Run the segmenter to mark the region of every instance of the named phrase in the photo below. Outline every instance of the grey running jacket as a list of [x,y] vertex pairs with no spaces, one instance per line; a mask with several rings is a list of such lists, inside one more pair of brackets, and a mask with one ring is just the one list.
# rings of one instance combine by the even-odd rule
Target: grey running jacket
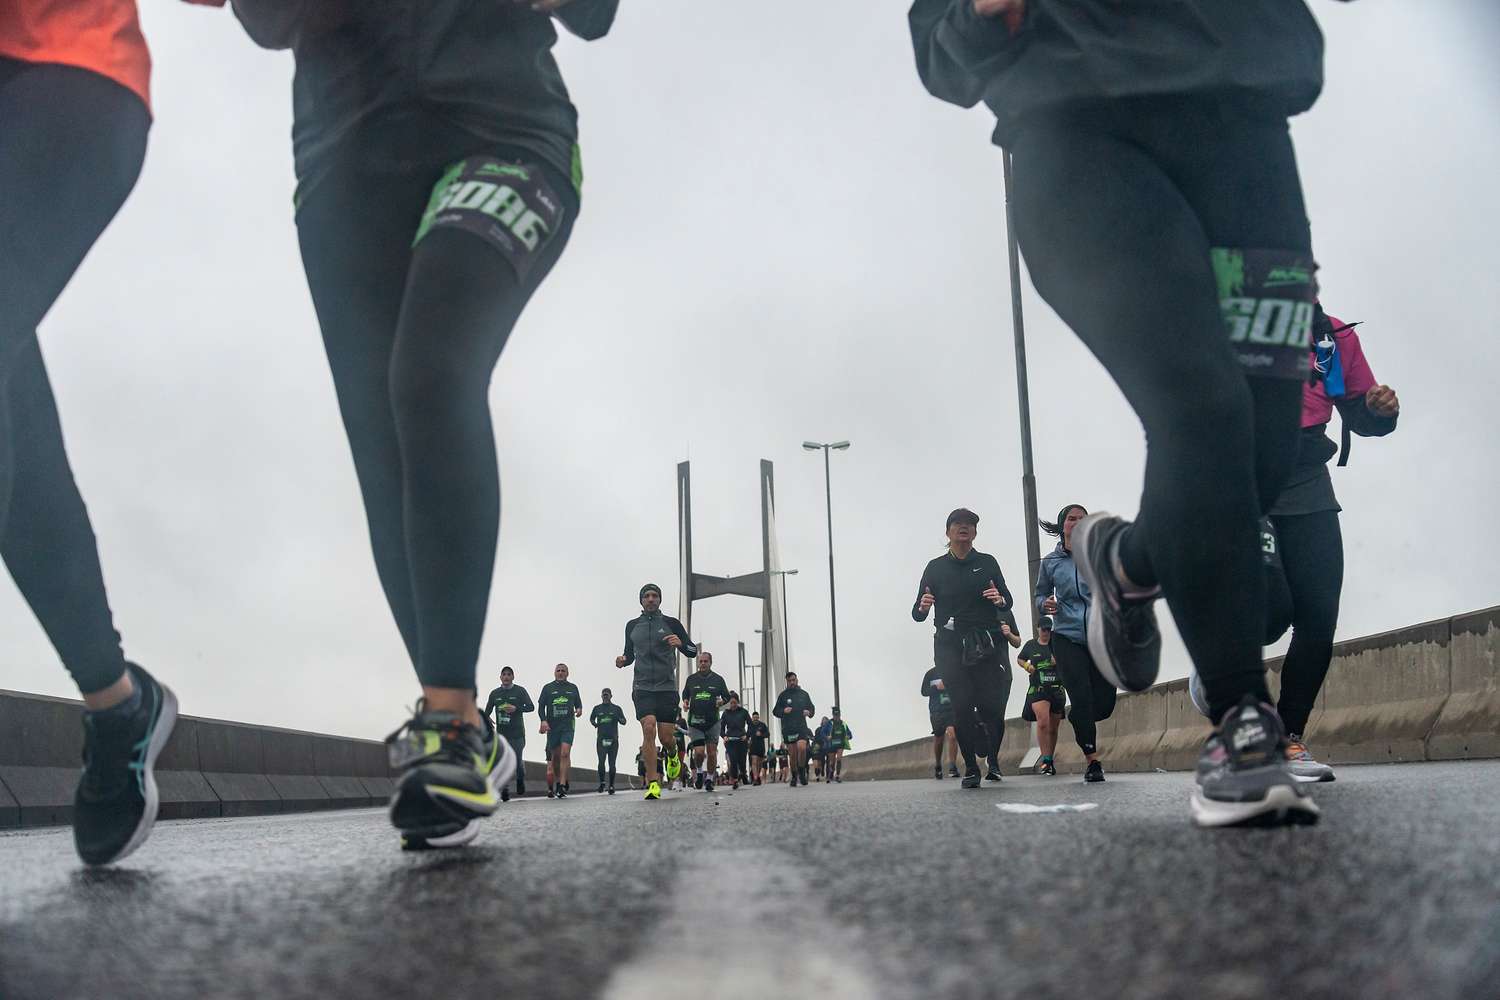
[[676,654],[666,641],[667,635],[676,635],[682,643],[675,652],[692,659],[698,655],[698,647],[692,643],[680,621],[659,611],[643,613],[625,625],[624,657],[626,666],[635,665],[633,690],[677,692]]
[[918,71],[926,88],[939,99],[968,108],[983,100],[996,116],[995,141],[1003,146],[1026,116],[1087,102],[1127,97],[1216,94],[1252,103],[1284,118],[1308,109],[1317,98],[1323,83],[1323,35],[1303,0],[1076,0],[1029,0],[1020,28],[1013,37],[1002,19],[976,15],[972,0],[915,0],[908,15]]
[[1053,551],[1042,557],[1034,594],[1034,604],[1038,615],[1043,614],[1042,605],[1046,598],[1056,593],[1058,608],[1053,614],[1054,624],[1053,632],[1079,643],[1085,643],[1087,614],[1091,598],[1087,584],[1082,578],[1071,555],[1059,540]]
[[[438,116],[479,139],[531,152],[578,183],[574,157],[578,118],[551,51],[557,39],[552,17],[504,0],[233,0],[234,11],[252,39],[264,48],[295,50],[293,147],[298,181],[304,183],[335,147],[358,137],[360,126],[384,112],[394,109],[418,109]],[[605,36],[612,24],[619,0],[573,0],[554,15],[575,34],[589,40]]]

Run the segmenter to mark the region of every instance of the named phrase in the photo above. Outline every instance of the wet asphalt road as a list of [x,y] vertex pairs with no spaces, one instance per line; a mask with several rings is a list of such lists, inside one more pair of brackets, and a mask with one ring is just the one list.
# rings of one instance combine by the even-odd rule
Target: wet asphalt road
[[[1341,768],[1339,782],[1316,789],[1324,821],[1311,829],[1200,832],[1188,824],[1188,774],[1117,775],[1101,786],[1027,776],[968,793],[951,781],[876,782],[671,794],[655,805],[626,794],[509,803],[467,850],[403,855],[381,810],[161,823],[143,849],[115,870],[83,871],[65,829],[0,833],[0,997],[8,999],[94,997],[604,997],[803,997],[838,988],[843,998],[1351,997],[1500,999],[1500,761]],[[998,804],[1098,804],[1089,811],[1047,815],[1001,812]]]

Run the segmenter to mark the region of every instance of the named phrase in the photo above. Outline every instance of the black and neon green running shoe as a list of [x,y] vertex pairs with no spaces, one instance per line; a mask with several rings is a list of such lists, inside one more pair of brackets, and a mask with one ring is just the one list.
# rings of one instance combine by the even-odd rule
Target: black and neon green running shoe
[[677,780],[681,772],[681,766],[680,755],[675,752],[672,755],[666,758],[664,770],[666,778],[673,781]]
[[465,723],[454,712],[430,711],[420,701],[412,718],[386,739],[390,764],[403,772],[388,809],[393,825],[401,832],[403,849],[421,849],[462,846],[477,837],[479,820],[492,814],[502,801],[499,790],[512,779],[517,764],[507,741],[497,736],[488,726],[481,728]]
[[644,800],[659,800],[661,797],[661,788],[659,782],[653,780],[647,785],[644,796]]

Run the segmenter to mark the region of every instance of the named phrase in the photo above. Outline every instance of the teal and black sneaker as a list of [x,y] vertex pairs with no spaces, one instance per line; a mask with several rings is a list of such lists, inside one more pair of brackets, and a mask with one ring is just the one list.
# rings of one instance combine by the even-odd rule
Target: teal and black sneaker
[[83,712],[85,739],[82,774],[75,792],[73,825],[77,853],[86,864],[102,865],[123,859],[145,842],[157,817],[159,801],[153,766],[172,733],[177,717],[177,700],[172,691],[132,663],[127,667],[140,696],[138,707],[127,711]]
[[477,837],[479,820],[492,814],[502,801],[499,790],[513,778],[517,760],[507,741],[497,736],[490,727],[479,728],[464,722],[453,712],[427,711],[424,702],[419,702],[412,718],[386,739],[390,764],[403,772],[388,809],[393,824],[401,833],[402,848],[410,850],[463,846]]

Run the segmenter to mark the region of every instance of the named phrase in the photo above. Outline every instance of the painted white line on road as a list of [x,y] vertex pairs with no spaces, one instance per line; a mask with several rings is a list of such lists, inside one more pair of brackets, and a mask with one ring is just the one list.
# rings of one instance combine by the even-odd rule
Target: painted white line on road
[[873,981],[848,922],[836,920],[809,888],[809,872],[792,857],[770,850],[707,850],[693,857],[685,871],[671,872],[675,889],[672,910],[653,930],[644,951],[617,968],[600,995],[604,1000],[659,1000],[676,983],[710,984],[714,1000],[765,1000],[769,990],[807,996],[836,991],[840,996],[879,1000],[890,995]]
[[996,806],[1000,811],[1019,814],[1040,814],[1074,812],[1080,812],[1094,809],[1098,807],[1098,803],[1035,805],[1024,803],[1003,803]]

